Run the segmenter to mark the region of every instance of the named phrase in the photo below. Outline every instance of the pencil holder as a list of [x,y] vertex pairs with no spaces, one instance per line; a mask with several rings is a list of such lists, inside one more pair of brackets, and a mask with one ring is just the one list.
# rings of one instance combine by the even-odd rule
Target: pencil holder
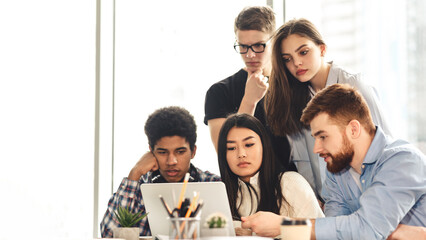
[[177,239],[200,239],[200,217],[198,216],[199,217],[185,218],[183,217],[173,218],[168,217],[169,221],[169,238],[170,240]]

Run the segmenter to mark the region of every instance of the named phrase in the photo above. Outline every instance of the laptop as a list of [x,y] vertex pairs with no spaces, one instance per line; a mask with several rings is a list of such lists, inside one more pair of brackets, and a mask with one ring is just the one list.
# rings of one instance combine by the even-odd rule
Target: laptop
[[[169,216],[164,206],[159,197],[161,195],[167,204],[171,209],[175,208],[179,199],[183,183],[156,183],[154,184],[143,184],[140,186],[145,208],[148,213],[147,218],[151,231],[152,236],[168,236],[169,232],[169,220],[167,219]],[[223,182],[188,182],[185,193],[185,198],[188,198],[192,201],[195,192],[199,192],[198,202],[203,201],[203,206],[200,215],[200,232],[201,236],[208,236],[207,231],[202,232],[206,227],[204,226],[207,218],[210,214],[219,212],[225,216],[227,220],[226,228],[227,228],[229,236],[235,236],[235,231],[233,225],[233,221],[227,195],[225,185]]]

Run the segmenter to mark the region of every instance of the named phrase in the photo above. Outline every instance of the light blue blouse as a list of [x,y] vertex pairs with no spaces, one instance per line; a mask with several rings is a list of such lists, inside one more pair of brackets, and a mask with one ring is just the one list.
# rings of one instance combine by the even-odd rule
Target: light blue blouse
[[[288,136],[291,147],[291,152],[292,160],[295,164],[299,173],[307,180],[318,197],[321,192],[322,184],[325,180],[326,164],[322,157],[321,159],[318,154],[313,153],[314,143],[315,141],[311,134],[310,129],[304,129],[300,134],[296,135]],[[391,135],[390,129],[386,123],[384,114],[376,90],[372,87],[362,82],[360,74],[353,74],[349,73],[335,64],[331,63],[331,67],[327,78],[326,87],[336,83],[346,83],[354,87],[362,94],[366,101],[370,110],[372,117],[374,123],[382,128],[386,134]]]
[[335,174],[328,173],[321,193],[325,201],[325,212],[326,218],[316,218],[315,227],[316,239],[386,239],[395,229],[399,223],[416,226],[426,226],[426,156],[413,146],[403,140],[395,140],[385,134],[378,126],[375,136],[363,162],[360,178],[361,190],[348,170]]

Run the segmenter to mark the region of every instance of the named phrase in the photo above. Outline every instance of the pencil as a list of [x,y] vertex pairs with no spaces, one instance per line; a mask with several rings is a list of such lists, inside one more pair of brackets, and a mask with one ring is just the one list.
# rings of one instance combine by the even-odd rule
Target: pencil
[[188,209],[187,214],[186,212],[185,218],[188,218],[190,216],[191,212],[195,210],[195,206],[196,206],[199,195],[199,192],[196,192],[194,195],[194,197],[191,203],[189,208]]
[[180,197],[178,202],[177,209],[180,209],[182,204],[183,198],[184,200],[184,196],[186,189],[186,188],[189,178],[189,173],[186,173],[184,180],[184,182],[181,190]]
[[159,195],[159,197],[163,204],[166,209],[166,210],[170,217],[173,217],[171,209],[169,207],[162,196],[163,195]]
[[[189,218],[191,214],[193,208],[195,211],[195,206],[196,206],[199,195],[199,192],[195,192],[197,193],[194,193],[194,197],[191,203],[185,216],[185,218]],[[185,226],[185,220],[181,225],[179,233],[183,233],[182,232]]]
[[202,199],[201,199],[198,204],[195,210],[191,213],[191,217],[196,217],[199,212],[203,206],[203,204],[204,204]]

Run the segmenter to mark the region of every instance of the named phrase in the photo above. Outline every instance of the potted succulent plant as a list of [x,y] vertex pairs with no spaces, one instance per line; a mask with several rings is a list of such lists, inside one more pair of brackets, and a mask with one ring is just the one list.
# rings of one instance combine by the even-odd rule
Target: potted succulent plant
[[228,236],[227,220],[225,216],[221,213],[213,213],[206,218],[206,221],[204,225],[204,229],[202,231],[203,235],[206,236]]
[[115,210],[115,214],[116,218],[120,224],[120,227],[116,228],[113,230],[113,234],[114,238],[123,238],[127,240],[139,240],[139,227],[135,225],[149,213],[142,214],[142,212],[138,212],[134,213],[130,212],[128,207],[124,208],[120,206],[116,212]]

